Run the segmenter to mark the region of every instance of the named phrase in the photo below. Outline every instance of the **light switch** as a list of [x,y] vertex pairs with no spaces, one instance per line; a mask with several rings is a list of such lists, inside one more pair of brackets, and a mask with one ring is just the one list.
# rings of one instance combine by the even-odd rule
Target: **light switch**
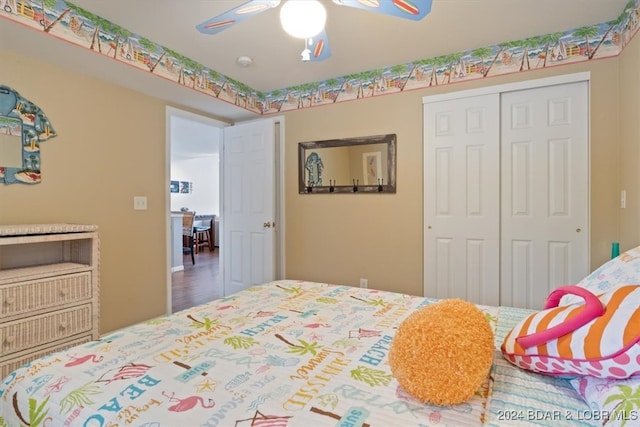
[[147,208],[147,197],[145,196],[134,196],[134,210],[146,210]]

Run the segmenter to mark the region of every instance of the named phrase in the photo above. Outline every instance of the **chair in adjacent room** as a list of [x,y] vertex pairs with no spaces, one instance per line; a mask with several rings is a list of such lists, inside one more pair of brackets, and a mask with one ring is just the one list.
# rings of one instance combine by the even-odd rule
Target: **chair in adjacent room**
[[194,226],[195,212],[185,211],[187,212],[183,212],[183,253],[185,254],[189,253],[191,255],[192,263],[195,264],[195,241]]
[[215,234],[214,223],[215,225],[215,215],[214,215],[202,225],[194,227],[196,243],[195,242],[196,253],[200,252],[204,247],[208,248],[211,253],[215,250],[214,242]]

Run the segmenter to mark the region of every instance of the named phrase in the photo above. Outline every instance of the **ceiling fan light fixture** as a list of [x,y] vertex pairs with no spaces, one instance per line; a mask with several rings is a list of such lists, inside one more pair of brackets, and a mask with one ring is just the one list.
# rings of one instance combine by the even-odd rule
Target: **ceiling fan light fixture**
[[320,33],[324,28],[326,21],[326,9],[318,0],[289,0],[280,7],[280,18],[283,29],[290,35],[297,38],[307,39]]

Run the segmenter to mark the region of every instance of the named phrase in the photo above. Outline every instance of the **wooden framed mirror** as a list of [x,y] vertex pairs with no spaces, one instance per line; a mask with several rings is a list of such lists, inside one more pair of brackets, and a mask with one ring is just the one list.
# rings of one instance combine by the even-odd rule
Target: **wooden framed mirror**
[[387,134],[362,137],[337,139],[298,143],[299,163],[299,194],[345,193],[396,193],[396,134]]

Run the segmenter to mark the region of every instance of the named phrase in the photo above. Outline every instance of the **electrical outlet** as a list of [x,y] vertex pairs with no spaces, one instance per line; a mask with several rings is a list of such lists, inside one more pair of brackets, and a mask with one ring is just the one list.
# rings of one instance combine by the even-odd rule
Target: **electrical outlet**
[[368,288],[368,279],[364,278],[360,278],[360,288]]
[[146,210],[147,208],[147,197],[145,196],[134,196],[134,210]]

